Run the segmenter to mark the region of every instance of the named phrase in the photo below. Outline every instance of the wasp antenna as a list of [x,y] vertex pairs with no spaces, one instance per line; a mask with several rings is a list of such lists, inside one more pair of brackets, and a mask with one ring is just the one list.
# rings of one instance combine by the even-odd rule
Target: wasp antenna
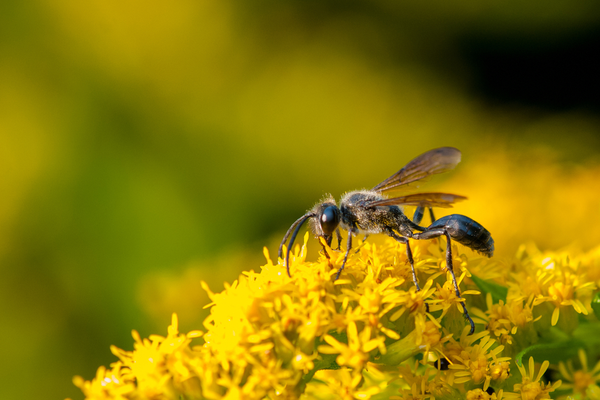
[[[291,277],[289,265],[289,255],[294,242],[297,235],[301,227],[305,221],[317,214],[311,213],[307,213],[296,221],[290,228],[286,234],[284,238],[284,243],[291,230],[295,227],[295,229],[290,239],[290,242],[286,254],[285,262],[287,270],[288,276]],[[280,250],[281,252],[281,247]]]
[[283,247],[291,233],[295,229],[297,225],[303,222],[306,218],[315,215],[312,213],[307,213],[294,222],[288,230],[284,236],[278,250],[278,258],[282,258],[283,251]]

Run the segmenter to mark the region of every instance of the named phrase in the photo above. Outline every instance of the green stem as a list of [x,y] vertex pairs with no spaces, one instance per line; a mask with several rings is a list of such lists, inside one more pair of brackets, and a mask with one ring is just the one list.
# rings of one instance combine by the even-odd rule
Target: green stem
[[374,360],[374,363],[383,364],[389,366],[396,366],[413,356],[426,350],[427,345],[416,345],[417,331],[415,328],[411,333],[387,347],[386,354],[380,356],[378,359]]

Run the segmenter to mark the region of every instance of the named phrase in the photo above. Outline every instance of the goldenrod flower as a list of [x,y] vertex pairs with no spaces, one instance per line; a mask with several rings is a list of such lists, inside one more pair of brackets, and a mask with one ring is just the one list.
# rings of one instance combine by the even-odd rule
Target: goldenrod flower
[[[433,300],[430,301],[430,311],[433,312],[441,310],[440,319],[448,315],[448,324],[455,322],[454,323],[462,330],[463,318],[463,305],[464,299],[456,297],[456,292],[452,281],[448,280],[442,285],[436,282],[436,288]],[[461,293],[462,296],[467,295],[477,295],[481,293],[476,290],[463,290]],[[457,278],[457,282],[460,284],[465,276],[463,273],[461,276]]]
[[562,376],[567,382],[562,385],[560,389],[572,389],[574,394],[578,394],[584,397],[588,388],[600,382],[600,361],[597,362],[592,370],[588,370],[588,361],[587,356],[584,350],[580,348],[578,351],[578,357],[581,365],[581,369],[575,369],[573,366],[572,360],[568,360],[566,364],[563,362],[559,362],[558,369]]
[[412,366],[408,365],[399,367],[400,377],[404,384],[399,390],[400,396],[392,396],[392,399],[413,400],[427,399],[443,398],[449,395],[453,394],[453,389],[447,383],[440,379],[437,371],[427,366],[423,368],[418,362]]
[[475,390],[470,390],[468,391],[466,396],[466,400],[501,400],[503,396],[503,391],[501,390],[497,393],[493,393],[489,394],[489,393],[481,389],[473,389]]
[[513,389],[514,393],[506,393],[506,399],[538,400],[551,398],[549,393],[554,392],[561,384],[560,380],[553,383],[545,383],[540,380],[548,368],[549,364],[547,360],[542,363],[536,376],[535,371],[535,365],[533,357],[530,357],[528,366],[529,372],[527,370],[524,366],[517,365],[518,368],[521,375],[521,382],[514,385]]
[[[307,234],[303,246],[296,246],[290,254],[292,277],[288,276],[282,261],[273,262],[265,248],[266,262],[258,272],[247,271],[220,292],[213,292],[203,283],[210,299],[210,315],[204,322],[204,332],[180,333],[175,314],[166,336],[153,335],[144,340],[134,331],[134,350],[111,349],[119,359],[108,368],[100,367],[91,382],[77,376],[74,381],[88,399],[296,399],[302,396],[319,399],[368,399],[372,397],[408,399],[546,399],[561,383],[547,384],[540,379],[550,364],[545,359],[536,375],[532,358],[528,370],[515,364],[514,356],[532,346],[541,349],[578,332],[574,327],[562,327],[570,311],[587,317],[585,328],[592,331],[600,325],[594,313],[587,312],[595,282],[589,277],[600,276],[600,252],[543,253],[532,247],[524,247],[513,261],[484,260],[456,245],[454,260],[463,298],[458,298],[444,269],[445,255],[437,242],[414,242],[415,264],[422,290],[417,291],[413,283],[404,247],[389,238],[379,244],[363,243],[357,253],[352,253],[339,280],[333,280],[345,253],[326,248],[329,258],[322,256],[315,262],[306,261]],[[580,353],[581,371],[561,362],[558,368],[569,383],[564,387],[574,390],[584,384],[598,382],[600,365],[588,372],[586,354]],[[461,310],[465,305],[473,310],[478,330],[470,336]],[[552,320],[560,308],[560,320],[548,335]],[[480,277],[470,271],[471,265]],[[580,333],[577,340],[586,340]]]
[[533,328],[532,322],[542,317],[533,318],[533,301],[534,297],[530,296],[529,300],[521,298],[510,298],[507,304],[501,299],[494,305],[491,293],[487,293],[486,298],[487,311],[485,313],[476,308],[473,309],[473,314],[478,317],[475,321],[480,322],[485,324],[486,330],[503,345],[513,345],[513,336],[517,334],[519,328]]
[[112,369],[108,370],[104,367],[99,367],[94,379],[90,381],[86,381],[81,377],[77,376],[73,378],[73,383],[82,390],[87,399],[114,399],[129,398],[129,395],[136,392],[136,386],[135,381],[130,374],[130,379],[126,377],[130,369],[124,368],[125,376],[122,375],[123,366],[121,362],[116,362],[111,365]]
[[575,313],[587,315],[588,311],[586,307],[578,297],[589,298],[591,291],[596,288],[595,282],[589,279],[587,269],[579,262],[566,252],[558,253],[542,252],[532,245],[520,247],[517,258],[519,262],[513,275],[513,283],[509,283],[513,297],[534,297],[533,307],[550,301],[554,306],[551,318],[552,327],[558,323],[561,311],[565,314],[563,320],[562,328],[566,330],[573,329],[577,326]]
[[482,384],[485,391],[489,386],[492,379],[491,371],[495,365],[509,360],[511,358],[500,358],[496,357],[503,351],[504,346],[496,344],[496,341],[490,338],[487,331],[471,336],[466,335],[466,328],[461,337],[460,343],[452,340],[448,344],[445,354],[451,362],[449,369],[454,376],[454,382],[457,384],[465,383],[470,381],[474,384]]
[[194,377],[193,366],[189,363],[193,352],[189,346],[192,339],[203,335],[198,331],[193,331],[185,335],[178,332],[178,324],[177,317],[173,315],[172,323],[169,327],[167,337],[153,335],[148,339],[141,339],[137,332],[133,330],[134,344],[134,351],[125,351],[112,346],[111,351],[121,360],[112,364],[112,369],[99,368],[95,379],[91,382],[86,382],[80,377],[74,378],[74,383],[83,390],[87,398],[129,398],[129,395],[147,398],[155,398],[165,394],[174,394],[183,388],[192,395],[200,393],[190,379]]
[[382,388],[378,385],[371,385],[361,388],[363,381],[363,376],[354,374],[349,369],[340,369],[338,370],[322,370],[315,374],[316,382],[308,386],[305,394],[308,399],[341,399],[345,400],[364,399],[368,399],[372,396],[381,392]]
[[371,327],[366,327],[359,335],[355,322],[351,321],[348,326],[347,333],[348,344],[341,343],[330,335],[326,335],[324,339],[330,346],[325,345],[319,346],[318,351],[323,354],[340,354],[336,359],[337,364],[341,366],[348,366],[353,368],[357,371],[361,371],[364,366],[370,357],[369,353],[383,345],[383,338],[375,339],[370,339],[371,333]]

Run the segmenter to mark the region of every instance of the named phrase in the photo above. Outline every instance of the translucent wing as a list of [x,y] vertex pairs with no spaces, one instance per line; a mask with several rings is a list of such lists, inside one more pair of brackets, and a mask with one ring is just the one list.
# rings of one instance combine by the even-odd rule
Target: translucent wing
[[373,190],[381,192],[402,186],[425,178],[432,175],[442,173],[453,169],[461,160],[461,153],[458,149],[451,147],[443,147],[431,150],[417,157],[411,161],[404,167],[394,174],[373,188]]
[[369,207],[379,206],[400,205],[420,206],[427,207],[433,207],[450,208],[454,202],[465,200],[466,197],[454,194],[433,192],[431,193],[420,193],[370,202],[366,205]]

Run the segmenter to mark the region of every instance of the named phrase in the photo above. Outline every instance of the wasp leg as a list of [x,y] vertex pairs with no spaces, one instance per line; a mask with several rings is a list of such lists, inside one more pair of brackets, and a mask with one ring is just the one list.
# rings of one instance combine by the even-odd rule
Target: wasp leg
[[[406,245],[407,257],[411,267],[412,276],[414,284],[416,288],[417,292],[421,290],[417,279],[416,272],[414,266],[414,261],[411,249],[409,243],[408,239],[399,235],[391,229],[388,229],[385,233],[399,242]],[[426,311],[429,312],[429,308],[427,303],[425,303]]]
[[336,228],[336,236],[338,243],[338,245],[336,249],[334,250],[341,250],[341,243],[343,238],[342,237],[339,228]]
[[[413,217],[413,222],[418,225],[421,223],[424,215],[424,207],[422,206],[418,206],[415,210]],[[432,224],[435,220],[435,218],[432,207],[428,207],[429,213],[431,220]]]
[[390,236],[399,242],[406,245],[407,257],[411,267],[413,281],[417,291],[421,290],[417,280],[416,272],[414,266],[414,261],[408,239],[399,235],[395,232],[390,229],[385,232]]
[[365,241],[368,239],[369,235],[368,232],[363,239],[362,243],[359,246],[355,252],[355,254],[357,254],[363,246]]
[[421,223],[424,213],[424,207],[422,206],[418,206],[415,210],[413,217],[413,222],[418,225]]
[[[415,233],[412,238],[419,240],[436,238],[445,235],[447,241],[446,258],[446,264],[452,278],[455,289],[456,295],[460,300],[461,296],[458,284],[455,275],[453,268],[453,264],[451,248],[451,237],[447,230],[438,228],[430,230],[420,233]],[[462,306],[464,315],[469,322],[471,327],[470,330],[469,335],[473,334],[475,327],[474,323],[469,314],[467,310],[466,304],[463,302]]]
[[434,215],[433,208],[431,207],[429,207],[429,212],[430,218],[432,223],[436,221],[436,219]]
[[352,247],[352,233],[350,230],[348,233],[347,246],[347,248],[344,259],[342,265],[339,269],[334,280],[336,280],[340,277],[341,273],[344,268],[349,254]]

